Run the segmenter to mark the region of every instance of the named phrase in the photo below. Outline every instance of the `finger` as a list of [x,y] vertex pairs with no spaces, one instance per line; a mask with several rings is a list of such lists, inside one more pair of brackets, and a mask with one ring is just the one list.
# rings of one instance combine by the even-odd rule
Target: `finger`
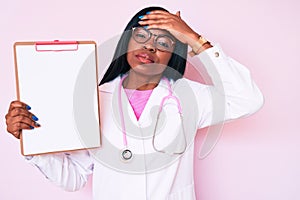
[[17,122],[21,122],[26,123],[31,125],[36,123],[34,122],[40,120],[35,115],[28,111],[23,108],[14,108],[14,109],[10,111],[10,112],[6,114],[5,119],[6,117],[6,125],[9,126],[10,126],[10,124]]
[[7,119],[6,124],[7,122],[7,126],[13,126],[14,124],[21,123],[27,124],[29,126],[35,127],[39,127],[39,125],[36,121],[39,119],[35,120],[34,119],[27,117],[29,116],[21,115],[17,115],[19,116],[12,117]]
[[159,14],[170,15],[174,15],[171,13],[166,11],[160,10],[154,10],[148,13],[151,14]]
[[158,29],[162,29],[166,30],[171,31],[171,29],[174,29],[174,27],[173,23],[169,20],[168,19],[166,20],[154,20],[140,21],[139,24],[143,26],[147,26],[147,29],[155,28]]
[[151,19],[143,21],[141,21],[137,22],[141,25],[153,25],[157,24],[155,25],[162,24],[170,24],[174,23],[174,21],[170,19],[166,18],[168,19]]
[[9,109],[9,111],[17,107],[19,108],[23,108],[27,110],[29,110],[32,108],[30,106],[20,101],[16,100],[16,101],[11,102]]
[[19,122],[17,122],[13,124],[12,125],[7,127],[7,131],[12,134],[16,134],[16,132],[20,131],[19,132],[23,130],[23,129],[30,130],[34,129],[34,127],[29,125],[25,123]]
[[151,11],[147,14],[151,14],[164,13],[162,14],[166,13],[170,13],[169,12],[161,10],[153,10]]
[[170,19],[172,18],[175,19],[179,17],[170,13],[155,13],[151,14],[153,13],[145,15],[140,19],[143,20],[151,20],[158,19],[156,20],[161,19]]
[[20,115],[28,116],[30,118],[35,119],[36,122],[38,119],[37,117],[26,109],[22,108],[18,108],[18,107],[13,109],[7,114],[9,118],[10,117],[14,117]]

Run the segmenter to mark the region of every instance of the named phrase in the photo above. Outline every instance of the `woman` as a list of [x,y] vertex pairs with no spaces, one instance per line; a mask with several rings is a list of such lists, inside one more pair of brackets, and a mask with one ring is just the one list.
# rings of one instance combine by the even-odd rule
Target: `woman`
[[[98,149],[73,152],[42,155],[25,158],[31,163],[36,165],[47,178],[67,190],[72,191],[80,189],[85,185],[88,175],[93,174],[93,187],[94,199],[195,199],[193,175],[194,139],[197,129],[213,124],[238,118],[252,114],[260,108],[263,102],[263,98],[259,90],[253,82],[246,68],[231,58],[225,55],[218,46],[213,46],[205,39],[190,28],[181,18],[179,12],[173,14],[160,7],[149,7],[138,12],[130,21],[120,39],[115,52],[114,57],[99,86],[100,96],[102,147]],[[38,128],[37,118],[29,111],[30,107],[23,102],[13,101],[10,106],[6,119],[8,132],[19,139],[22,129]],[[204,85],[182,78],[185,70],[188,46],[192,47],[191,56],[198,56],[212,77],[214,86]]]

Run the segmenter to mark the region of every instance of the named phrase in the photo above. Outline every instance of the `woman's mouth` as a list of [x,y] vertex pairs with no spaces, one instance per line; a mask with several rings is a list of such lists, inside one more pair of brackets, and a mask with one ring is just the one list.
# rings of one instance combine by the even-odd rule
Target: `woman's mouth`
[[136,55],[137,58],[140,62],[145,64],[154,63],[154,59],[147,54],[145,53],[140,53]]

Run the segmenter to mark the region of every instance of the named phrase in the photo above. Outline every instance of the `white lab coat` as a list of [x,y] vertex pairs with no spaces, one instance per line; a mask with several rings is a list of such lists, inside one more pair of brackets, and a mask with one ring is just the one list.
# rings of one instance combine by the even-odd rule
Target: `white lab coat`
[[[162,80],[152,93],[138,122],[123,90],[121,87],[122,106],[129,149],[133,152],[134,158],[129,162],[123,162],[120,158],[120,153],[124,146],[120,117],[120,106],[118,101],[120,77],[99,87],[100,93],[100,99],[102,142],[101,148],[88,151],[84,150],[75,152],[61,153],[35,156],[28,161],[37,166],[47,178],[67,190],[72,191],[77,190],[85,185],[88,175],[93,173],[93,200],[104,200],[121,199],[140,200],[144,199],[159,200],[167,199],[174,200],[194,200],[195,196],[193,174],[194,140],[197,129],[210,125],[246,116],[258,110],[263,105],[263,96],[251,78],[249,71],[242,65],[225,55],[217,44],[198,55],[213,80],[214,86],[208,86],[188,80],[184,78],[176,81],[170,81],[174,95],[180,99],[180,105],[183,110],[183,124],[185,131],[185,137],[183,137],[182,126],[175,101],[171,99],[165,103],[161,121],[158,125],[154,144],[157,149],[166,149],[167,153],[161,153],[154,150],[152,143],[153,138],[154,124],[162,98],[168,94],[167,83]],[[187,142],[185,153],[181,155],[172,154],[183,148],[184,138]]]

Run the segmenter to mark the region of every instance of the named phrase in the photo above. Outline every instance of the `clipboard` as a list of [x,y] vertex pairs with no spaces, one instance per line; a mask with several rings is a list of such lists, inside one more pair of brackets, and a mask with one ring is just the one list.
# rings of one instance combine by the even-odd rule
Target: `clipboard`
[[23,130],[20,138],[21,150],[22,155],[36,155],[48,153],[60,152],[101,147],[100,126],[99,95],[98,88],[97,44],[93,41],[56,41],[24,42],[15,42],[14,47],[15,75],[16,79],[17,99],[28,104],[32,107],[31,112],[39,118],[38,122],[42,126],[31,130]]

